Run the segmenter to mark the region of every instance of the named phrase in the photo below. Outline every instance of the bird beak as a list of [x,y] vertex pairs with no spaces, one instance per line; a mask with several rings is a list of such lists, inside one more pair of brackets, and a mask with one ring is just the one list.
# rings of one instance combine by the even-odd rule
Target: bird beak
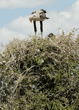
[[46,17],[46,19],[51,19],[47,17]]

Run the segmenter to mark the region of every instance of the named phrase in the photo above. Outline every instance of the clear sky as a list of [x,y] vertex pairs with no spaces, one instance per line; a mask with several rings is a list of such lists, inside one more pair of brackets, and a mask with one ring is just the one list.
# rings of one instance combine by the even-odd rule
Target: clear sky
[[[61,28],[59,32],[60,34],[62,29],[68,34],[74,27],[78,29],[75,33],[77,35],[79,32],[79,0],[0,0],[0,42],[4,44],[4,45],[14,38],[18,38],[16,37],[23,39],[29,37],[29,35],[35,35],[33,26],[33,22],[31,23],[28,18],[29,18],[29,15],[33,12],[31,11],[36,11],[38,9],[43,9],[47,11],[46,16],[50,18],[50,19],[44,21],[43,24],[43,35],[44,37],[50,33],[54,33],[56,36],[58,33],[58,29]],[[36,22],[37,28],[37,36],[40,32],[40,23],[38,22]]]

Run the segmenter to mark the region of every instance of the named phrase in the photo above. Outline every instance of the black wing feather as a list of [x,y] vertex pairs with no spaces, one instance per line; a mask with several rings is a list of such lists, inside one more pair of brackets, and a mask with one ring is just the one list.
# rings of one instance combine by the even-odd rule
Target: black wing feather
[[47,13],[46,10],[40,9],[45,13]]

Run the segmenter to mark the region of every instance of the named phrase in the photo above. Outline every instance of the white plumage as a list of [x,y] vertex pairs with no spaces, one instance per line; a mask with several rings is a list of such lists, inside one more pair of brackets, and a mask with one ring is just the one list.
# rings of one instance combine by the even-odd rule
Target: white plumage
[[50,18],[46,17],[45,12],[46,14],[46,11],[42,9],[39,9],[31,13],[31,15],[29,17],[29,21],[32,22],[33,20],[34,26],[35,36],[36,34],[36,30],[37,32],[36,25],[36,21],[40,21],[40,24],[41,36],[43,31],[42,24],[43,26],[42,21],[46,20],[44,19],[48,19]]

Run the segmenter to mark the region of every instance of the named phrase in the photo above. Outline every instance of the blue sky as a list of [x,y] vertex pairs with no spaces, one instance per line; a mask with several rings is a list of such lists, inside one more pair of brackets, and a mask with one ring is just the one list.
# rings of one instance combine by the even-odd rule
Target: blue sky
[[[50,19],[43,22],[43,35],[44,37],[50,33],[54,33],[56,36],[58,33],[58,30],[61,27],[61,28],[59,32],[60,34],[62,30],[62,29],[68,34],[74,27],[78,29],[79,25],[79,0],[47,0],[15,0],[0,0],[0,42],[4,44],[9,43],[9,40],[12,40],[15,36],[15,38],[17,37],[22,39],[30,37],[28,36],[30,35],[34,35],[33,23],[30,23],[29,19],[28,19],[31,12],[36,10],[39,9],[45,9],[47,11],[46,16],[50,18]],[[38,22],[36,23],[37,27],[37,36],[40,32],[40,23]],[[79,32],[79,30],[78,30],[74,33],[76,34],[75,38]],[[61,26],[61,22],[62,24],[62,28]]]

